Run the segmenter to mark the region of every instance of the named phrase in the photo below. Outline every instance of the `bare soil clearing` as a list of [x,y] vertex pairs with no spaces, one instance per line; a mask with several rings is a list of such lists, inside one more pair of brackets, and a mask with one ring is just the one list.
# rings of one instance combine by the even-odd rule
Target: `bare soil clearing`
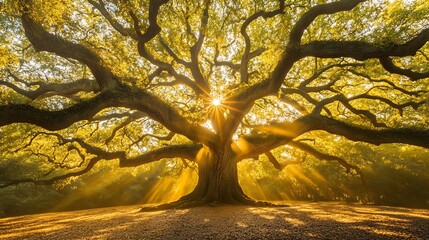
[[429,209],[414,209],[391,207],[353,205],[331,203],[297,203],[289,207],[270,208],[260,207],[232,206],[201,207],[186,209],[176,209],[151,212],[139,212],[141,206],[130,206],[55,213],[20,216],[0,219],[0,239],[171,239],[429,239]]

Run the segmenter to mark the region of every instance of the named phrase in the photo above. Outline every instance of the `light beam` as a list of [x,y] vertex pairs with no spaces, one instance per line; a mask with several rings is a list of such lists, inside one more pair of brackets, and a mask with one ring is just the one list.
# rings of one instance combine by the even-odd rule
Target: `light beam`
[[221,105],[221,100],[217,99],[214,99],[212,102],[213,106],[215,106],[216,107]]

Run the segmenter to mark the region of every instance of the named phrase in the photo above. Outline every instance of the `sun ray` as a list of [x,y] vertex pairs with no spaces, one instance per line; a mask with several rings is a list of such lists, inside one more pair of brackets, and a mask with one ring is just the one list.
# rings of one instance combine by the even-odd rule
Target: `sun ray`
[[212,104],[212,105],[216,107],[221,105],[221,100],[219,99],[213,99]]

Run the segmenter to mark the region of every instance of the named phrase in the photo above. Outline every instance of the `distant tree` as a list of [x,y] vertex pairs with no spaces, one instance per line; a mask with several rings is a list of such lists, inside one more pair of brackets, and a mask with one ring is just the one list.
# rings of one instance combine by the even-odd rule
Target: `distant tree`
[[[3,0],[1,4],[0,62],[2,71],[1,80],[0,131],[4,142],[12,141],[19,142],[14,149],[2,149],[2,166],[1,187],[24,183],[47,184],[87,173],[101,160],[119,161],[119,167],[134,167],[167,158],[182,160],[183,166],[197,166],[199,179],[194,191],[165,207],[182,207],[215,202],[249,204],[259,204],[244,194],[238,180],[237,163],[244,159],[267,159],[279,170],[284,169],[282,150],[286,145],[319,158],[339,162],[349,173],[360,174],[360,168],[337,156],[335,146],[329,151],[317,149],[313,144],[322,131],[350,140],[375,144],[400,143],[429,148],[428,114],[429,38],[429,2],[424,0],[342,0],[338,1],[312,0],[293,1],[153,0]],[[43,160],[43,164],[28,163],[35,172],[40,171],[42,175],[21,174],[12,161],[19,158]]]

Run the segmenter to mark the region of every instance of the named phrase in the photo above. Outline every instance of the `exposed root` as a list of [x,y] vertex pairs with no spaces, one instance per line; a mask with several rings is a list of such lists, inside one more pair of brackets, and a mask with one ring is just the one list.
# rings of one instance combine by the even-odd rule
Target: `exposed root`
[[239,200],[238,201],[240,205],[245,205],[259,207],[289,207],[289,205],[285,204],[277,204],[269,202],[264,201],[260,201],[252,199],[246,196],[241,195]]
[[276,204],[262,201],[258,201],[251,199],[246,196],[242,196],[238,199],[234,198],[234,201],[221,201],[203,198],[199,199],[194,199],[192,200],[186,197],[182,198],[177,201],[169,203],[159,205],[155,206],[148,206],[144,207],[139,211],[142,212],[159,211],[163,210],[172,209],[183,209],[196,207],[203,206],[209,206],[213,207],[225,205],[242,205],[258,207],[290,207],[286,204]]
[[148,206],[144,207],[139,211],[142,212],[159,211],[163,210],[172,209],[183,209],[196,207],[206,205],[210,205],[210,204],[204,201],[200,200],[189,201],[181,200],[177,200],[179,201],[163,204],[162,204],[155,206]]

